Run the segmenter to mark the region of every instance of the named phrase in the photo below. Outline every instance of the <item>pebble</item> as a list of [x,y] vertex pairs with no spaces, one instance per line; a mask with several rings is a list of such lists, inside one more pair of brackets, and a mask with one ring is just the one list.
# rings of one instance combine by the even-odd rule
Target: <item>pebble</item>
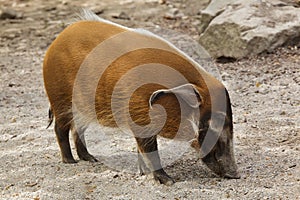
[[11,120],[11,123],[13,123],[17,122],[16,118],[14,116]]
[[286,115],[286,113],[287,112],[283,111],[279,114],[282,115]]
[[263,88],[259,90],[259,93],[265,95],[263,94],[268,94],[269,93],[268,89]]
[[166,0],[159,0],[158,3],[162,5],[162,4],[166,4]]
[[221,74],[222,80],[228,80],[232,78],[230,74],[226,72],[224,72]]
[[96,9],[92,9],[95,14],[98,15],[103,14],[104,13],[104,9],[99,8],[101,9],[97,8]]
[[110,15],[113,16],[111,17],[117,19],[130,20],[130,18],[127,13],[126,14],[123,10],[122,12],[115,14]]
[[185,20],[188,19],[188,16],[186,16],[181,12],[180,11],[178,8],[171,8],[163,17],[166,19],[170,20],[183,19]]
[[290,165],[289,168],[293,168],[297,166],[296,164],[292,164],[294,165]]
[[70,3],[68,1],[64,1],[64,0],[60,3],[63,5],[68,5]]
[[171,8],[173,9],[169,9],[171,10],[169,11],[171,14],[176,15],[179,13],[179,9],[175,8]]
[[8,9],[2,9],[4,10],[0,10],[0,19],[2,20],[9,19],[13,19],[22,18],[22,14],[15,11],[16,10]]
[[44,10],[48,12],[50,11],[54,11],[58,9],[57,8],[56,6],[49,6],[44,9]]
[[176,18],[176,16],[174,14],[170,13],[166,13],[163,17],[164,19],[171,20],[175,20]]

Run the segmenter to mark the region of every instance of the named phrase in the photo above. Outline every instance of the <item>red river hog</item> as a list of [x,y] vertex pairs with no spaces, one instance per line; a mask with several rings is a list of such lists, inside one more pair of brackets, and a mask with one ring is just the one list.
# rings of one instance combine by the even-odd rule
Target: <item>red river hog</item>
[[129,130],[137,142],[139,167],[142,173],[146,170],[151,171],[155,179],[163,184],[170,185],[175,181],[163,170],[158,150],[157,135],[165,138],[191,141],[194,147],[198,147],[203,162],[215,173],[222,177],[233,178],[239,178],[233,150],[233,128],[231,104],[227,90],[222,83],[207,72],[184,53],[165,40],[145,30],[128,28],[102,19],[90,11],[84,10],[80,20],[70,25],[60,33],[47,50],[44,60],[43,67],[44,84],[51,106],[49,115],[55,118],[55,131],[63,162],[68,163],[75,163],[71,150],[69,140],[69,131],[73,133],[77,153],[80,159],[93,162],[98,160],[88,152],[84,138],[84,131],[90,123],[96,122],[105,127],[116,127]]

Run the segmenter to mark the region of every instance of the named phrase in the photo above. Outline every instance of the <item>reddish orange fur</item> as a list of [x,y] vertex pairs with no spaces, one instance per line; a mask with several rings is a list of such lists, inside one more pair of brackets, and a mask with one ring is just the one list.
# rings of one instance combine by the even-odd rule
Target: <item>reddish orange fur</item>
[[[75,78],[81,64],[88,54],[99,44],[113,35],[126,31],[126,29],[102,22],[92,21],[80,21],[66,28],[56,39],[49,48],[45,56],[43,69],[45,86],[55,118],[64,123],[70,123],[72,119],[71,106],[72,108],[72,95]],[[117,81],[127,72],[131,69],[143,63],[159,63],[164,64],[173,68],[183,75],[189,82],[195,85],[201,95],[201,115],[210,114],[211,99],[206,84],[208,81],[214,88],[214,95],[218,95],[217,90],[225,87],[216,79],[203,70],[200,70],[201,76],[194,65],[184,57],[180,57],[171,52],[150,48],[130,52],[120,57],[111,64],[106,70],[102,76],[98,85],[95,99],[97,115],[99,122],[105,126],[115,127],[117,125],[114,120],[111,108],[111,96]],[[133,93],[129,105],[123,105],[128,107],[132,120],[139,125],[145,125],[150,123],[149,114],[149,99],[152,93],[165,87],[158,84],[146,84]],[[156,102],[164,106],[168,115],[167,122],[160,134],[161,135],[168,138],[173,138],[180,123],[180,111],[178,101],[174,95],[167,95],[167,97]],[[182,82],[177,81],[169,83],[175,87],[186,83]],[[124,87],[121,92],[126,94],[126,87]],[[133,79],[138,79],[142,77],[130,77]],[[161,76],[167,80],[168,76]],[[118,96],[122,99],[122,93]],[[124,117],[124,123],[126,123],[126,117]]]

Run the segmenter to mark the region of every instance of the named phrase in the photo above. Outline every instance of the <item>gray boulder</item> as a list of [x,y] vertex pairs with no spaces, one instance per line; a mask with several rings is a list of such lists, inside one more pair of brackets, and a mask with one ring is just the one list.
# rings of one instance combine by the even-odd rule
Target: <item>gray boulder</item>
[[267,1],[259,0],[243,0],[233,1],[229,0],[225,2],[217,0],[212,0],[208,7],[204,10],[200,12],[202,24],[200,28],[202,31],[199,42],[210,54],[212,56],[216,58],[223,57],[235,58],[237,59],[258,54],[265,51],[270,51],[291,41],[300,38],[300,9],[294,5],[278,0],[271,0]]

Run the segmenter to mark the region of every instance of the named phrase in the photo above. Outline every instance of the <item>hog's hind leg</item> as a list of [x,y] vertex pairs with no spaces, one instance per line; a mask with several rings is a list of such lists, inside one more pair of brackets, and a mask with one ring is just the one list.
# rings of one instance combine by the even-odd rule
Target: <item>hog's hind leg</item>
[[76,162],[72,154],[70,146],[69,137],[70,126],[69,124],[59,123],[61,122],[60,120],[56,120],[55,123],[55,127],[54,127],[58,143],[61,151],[62,161],[65,163],[76,163]]
[[89,153],[86,147],[85,137],[84,136],[84,131],[87,129],[83,127],[76,127],[72,126],[72,133],[78,156],[81,160],[93,162],[97,162],[98,161],[94,156]]

